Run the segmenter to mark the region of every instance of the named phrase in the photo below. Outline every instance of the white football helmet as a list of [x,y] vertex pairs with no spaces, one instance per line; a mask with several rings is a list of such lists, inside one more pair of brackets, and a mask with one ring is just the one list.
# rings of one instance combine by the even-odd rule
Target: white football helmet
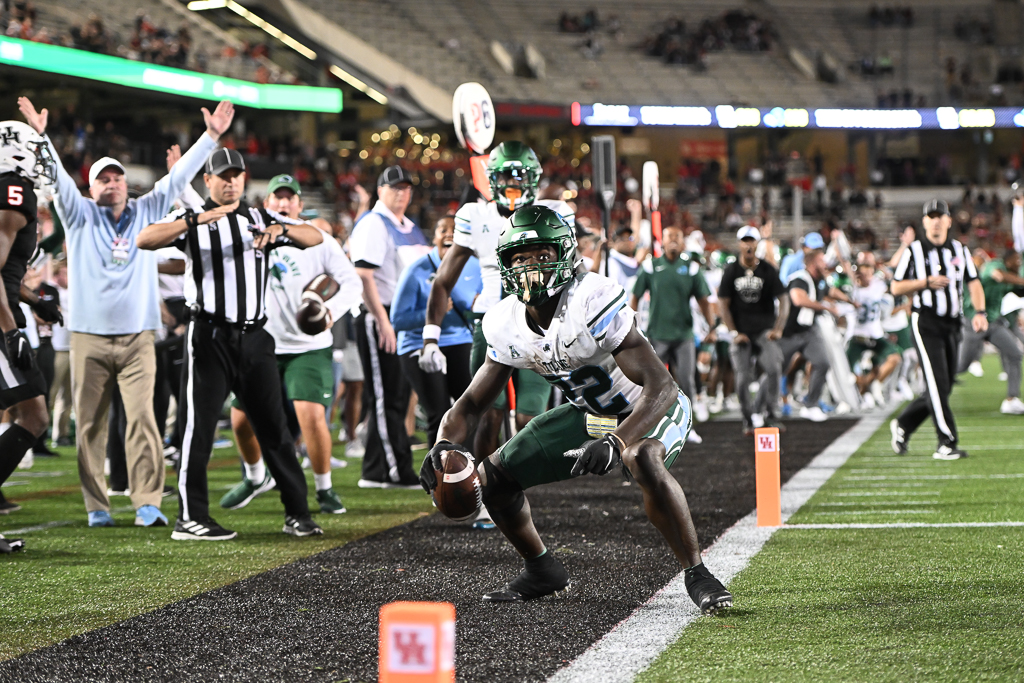
[[0,173],[14,172],[32,181],[38,189],[56,182],[56,161],[50,153],[49,147],[44,138],[28,125],[18,121],[2,121],[0,125]]

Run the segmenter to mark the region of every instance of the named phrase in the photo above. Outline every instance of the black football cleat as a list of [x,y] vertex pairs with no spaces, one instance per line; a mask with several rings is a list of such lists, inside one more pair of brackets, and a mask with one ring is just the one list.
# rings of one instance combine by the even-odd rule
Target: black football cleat
[[713,615],[722,609],[733,606],[733,598],[731,594],[718,579],[713,576],[702,563],[684,570],[684,582],[688,593],[695,604],[704,615]]
[[560,562],[549,553],[545,553],[542,557],[529,562],[523,572],[503,588],[485,594],[482,600],[493,602],[523,602],[551,596],[558,596],[568,590],[570,583],[568,574]]
[[19,551],[24,549],[24,541],[21,539],[7,539],[0,535],[0,554],[8,554]]

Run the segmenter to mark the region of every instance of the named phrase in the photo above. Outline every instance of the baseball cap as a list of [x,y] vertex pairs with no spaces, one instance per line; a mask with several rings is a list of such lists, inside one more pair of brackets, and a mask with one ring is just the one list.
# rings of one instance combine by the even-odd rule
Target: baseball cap
[[404,183],[412,185],[412,178],[401,166],[393,165],[385,168],[378,179],[377,186],[380,187],[385,185],[392,186]]
[[282,174],[274,177],[269,181],[268,186],[267,193],[272,195],[277,189],[284,188],[292,190],[295,194],[301,196],[302,192],[299,183],[293,176],[286,174]]
[[90,168],[88,177],[90,186],[94,183],[98,175],[105,169],[112,167],[116,168],[121,174],[126,174],[124,166],[117,160],[111,157],[107,156],[96,161]]
[[234,169],[245,170],[245,163],[240,153],[236,150],[225,148],[221,148],[216,150],[208,157],[205,168],[205,173],[209,175],[218,175],[230,169]]
[[760,232],[756,227],[750,226],[744,226],[737,231],[737,239],[741,241],[745,239],[761,240],[761,236]]
[[946,201],[939,199],[932,199],[925,203],[923,207],[923,215],[926,216],[935,213],[942,215],[950,215],[950,210]]
[[823,249],[825,246],[823,238],[820,233],[813,232],[804,236],[802,242],[803,246],[809,249]]

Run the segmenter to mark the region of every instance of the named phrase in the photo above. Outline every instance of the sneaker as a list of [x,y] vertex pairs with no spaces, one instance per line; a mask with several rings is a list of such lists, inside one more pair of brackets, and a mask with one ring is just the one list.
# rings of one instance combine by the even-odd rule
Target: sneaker
[[699,399],[694,401],[693,408],[694,418],[699,422],[707,422],[710,416],[705,402]]
[[46,446],[45,439],[40,438],[32,449],[35,457],[54,458],[59,456],[59,454],[52,451]]
[[225,529],[210,518],[201,521],[197,520],[177,520],[175,527],[171,535],[172,540],[221,541],[233,539],[237,536],[236,532]]
[[9,554],[13,552],[19,551],[24,549],[24,541],[21,539],[8,539],[1,535],[0,536],[0,554]]
[[899,424],[897,419],[890,420],[891,442],[891,446],[895,454],[900,455],[906,455],[908,447],[904,430]]
[[8,514],[12,512],[15,512],[21,509],[21,505],[13,502],[9,501],[0,494],[0,514]]
[[722,412],[724,408],[724,403],[723,399],[721,395],[716,395],[714,399],[711,400],[708,406],[708,409],[711,414],[718,414]]
[[954,446],[941,445],[933,455],[933,459],[946,460],[953,460],[967,458],[968,453]]
[[781,411],[781,416],[787,418],[792,417],[792,408],[791,404],[787,402],[782,404]]
[[884,407],[887,403],[887,401],[882,383],[877,380],[871,383],[870,391],[878,407]]
[[214,441],[212,448],[215,449],[223,449],[232,447],[234,445],[233,441],[229,439],[222,438]]
[[385,486],[384,482],[377,481],[360,478],[357,483],[358,488],[384,488]]
[[722,609],[733,606],[733,598],[731,594],[718,579],[713,576],[702,563],[684,570],[684,583],[688,593],[695,604],[704,615],[713,615]]
[[255,484],[246,478],[225,494],[220,501],[220,507],[228,509],[240,509],[248,505],[251,500],[262,493],[272,489],[276,483],[268,468],[262,483]]
[[320,507],[321,512],[332,514],[341,514],[347,512],[339,495],[332,489],[316,490],[316,499]]
[[332,469],[346,468],[348,465],[347,461],[336,458],[332,456],[330,459],[330,465]]
[[765,422],[763,416],[759,413],[753,413],[750,419],[750,423],[753,428],[760,428],[764,427]]
[[799,415],[801,418],[809,420],[813,422],[825,422],[828,418],[824,411],[818,406],[810,407],[806,406],[802,406],[799,411]]
[[489,530],[497,528],[485,506],[481,506],[480,510],[472,525],[472,529],[483,530]]
[[173,496],[176,494],[176,489],[168,484],[163,487],[162,496],[165,498]]
[[981,362],[976,360],[969,365],[967,371],[976,378],[980,378],[984,376],[984,371]]
[[142,505],[136,512],[135,525],[146,527],[157,526],[162,527],[168,525],[168,521],[165,515],[156,507],[152,505]]
[[1001,381],[1005,382],[1008,380],[1008,376],[1006,372],[1000,372],[997,377],[999,381]]
[[107,493],[108,497],[115,496],[130,496],[131,494],[130,489],[120,489],[108,488]]
[[[737,396],[733,394],[725,398],[724,405],[726,411],[734,412],[741,410],[741,406],[739,400]],[[756,388],[754,391],[756,394]]]
[[302,457],[300,464],[300,467],[305,470],[311,468],[311,460],[307,457]]
[[17,469],[22,470],[27,470],[32,468],[34,464],[34,451],[30,447],[25,453],[23,457],[17,466]]
[[838,408],[827,403],[823,400],[820,400],[818,406],[825,414],[829,414],[835,412]]
[[102,510],[88,512],[88,527],[105,527],[114,526],[114,522],[109,512]]
[[355,458],[363,458],[365,454],[365,445],[357,438],[346,443],[344,457]]
[[314,522],[310,516],[307,514],[300,516],[286,516],[284,526],[282,530],[284,533],[300,537],[304,537],[314,535],[322,535],[323,531],[321,527]]
[[180,449],[173,447],[164,450],[164,462],[166,467],[177,467],[180,457]]
[[691,429],[687,437],[688,443],[701,444],[703,441],[702,437],[693,430]]
[[870,393],[866,393],[861,395],[861,409],[867,411],[874,410],[877,406],[874,396]]
[[1017,396],[1012,398],[1008,398],[1003,401],[1000,407],[1000,413],[1005,414],[1020,415],[1024,414],[1024,403]]
[[483,601],[500,602],[521,602],[538,599],[548,596],[557,596],[569,588],[570,584],[569,576],[560,562],[548,553],[549,559],[541,568],[526,569],[502,589],[487,593],[483,597]]

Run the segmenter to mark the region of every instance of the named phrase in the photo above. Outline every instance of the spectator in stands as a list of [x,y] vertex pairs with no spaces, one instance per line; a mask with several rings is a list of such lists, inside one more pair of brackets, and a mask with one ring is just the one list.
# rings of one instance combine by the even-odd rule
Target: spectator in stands
[[[167,519],[160,510],[165,470],[152,401],[155,385],[155,330],[161,325],[155,253],[138,250],[135,239],[141,229],[165,216],[185,186],[199,170],[233,119],[233,104],[223,100],[212,114],[202,107],[207,131],[173,168],[146,196],[128,200],[124,165],[108,156],[92,164],[89,174],[91,199],[82,197],[76,184],[61,164],[57,164],[57,212],[67,236],[71,303],[68,327],[72,333],[72,379],[77,429],[79,470],[90,526],[113,526],[104,475],[106,415],[114,382],[119,385],[125,405],[128,424],[129,483],[138,526],[167,525]],[[44,136],[49,111],[38,112],[27,97],[18,100],[23,115],[37,132]],[[52,156],[59,157],[47,138]]]
[[479,262],[475,256],[470,256],[449,299],[449,310],[442,321],[438,345],[446,359],[445,372],[427,373],[419,367],[419,355],[423,347],[422,330],[426,317],[428,297],[438,266],[454,242],[454,216],[445,216],[438,221],[435,229],[433,250],[410,265],[399,279],[390,313],[393,328],[398,331],[397,342],[402,367],[427,415],[427,446],[433,447],[443,415],[466,389],[472,377],[470,373],[470,356],[473,326],[472,305],[482,288]]

